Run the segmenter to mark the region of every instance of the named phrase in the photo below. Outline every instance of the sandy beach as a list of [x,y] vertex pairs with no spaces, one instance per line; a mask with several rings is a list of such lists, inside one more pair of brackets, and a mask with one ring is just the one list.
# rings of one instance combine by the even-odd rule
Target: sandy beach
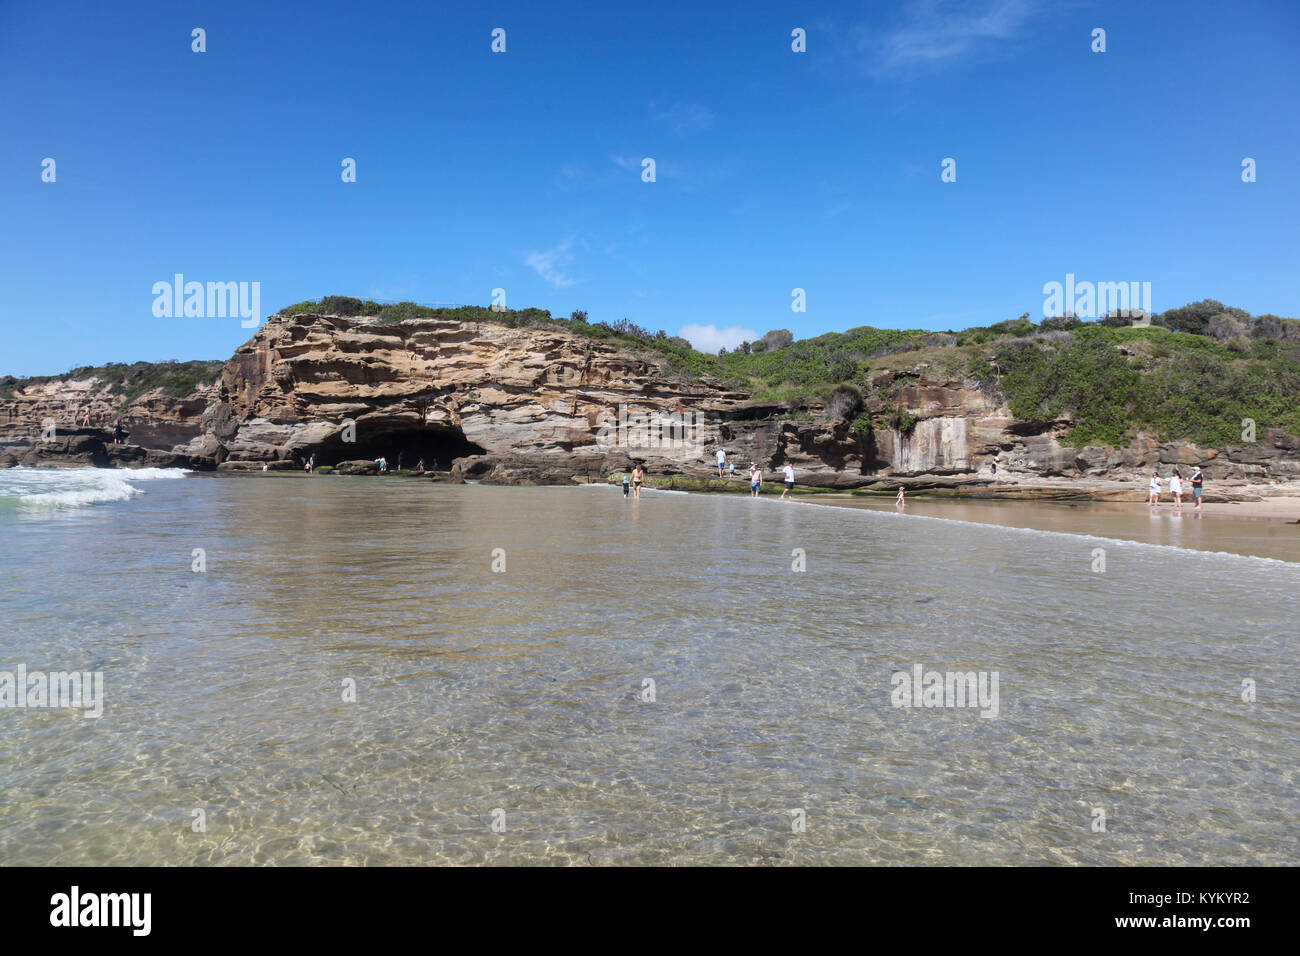
[[[903,511],[907,514],[1004,526],[1089,535],[1206,551],[1222,552],[1300,562],[1300,497],[1271,497],[1253,501],[1208,503],[1197,513],[1188,497],[1180,511],[1167,498],[1163,504],[1153,507],[1138,502],[957,499],[910,497]],[[867,498],[845,494],[807,495],[799,500],[834,506],[880,510],[898,510],[892,498]]]

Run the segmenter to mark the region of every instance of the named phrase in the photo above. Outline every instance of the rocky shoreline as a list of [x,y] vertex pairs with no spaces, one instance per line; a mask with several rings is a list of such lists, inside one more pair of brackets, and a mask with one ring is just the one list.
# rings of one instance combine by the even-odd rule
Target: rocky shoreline
[[[1020,420],[995,396],[922,360],[872,375],[858,415],[812,401],[761,402],[706,375],[686,376],[659,357],[554,327],[521,327],[425,317],[381,325],[368,318],[307,314],[271,317],[222,367],[219,376],[177,396],[156,389],[124,403],[93,378],[48,379],[12,390],[0,403],[0,467],[179,467],[227,472],[297,471],[314,455],[321,474],[377,473],[374,459],[422,461],[443,480],[528,485],[607,481],[641,463],[656,482],[681,490],[719,491],[713,455],[721,447],[740,472],[757,461],[771,479],[786,462],[795,467],[799,490],[885,495],[905,486],[911,494],[1000,499],[1143,501],[1150,473],[1205,469],[1207,501],[1244,501],[1299,493],[1300,440],[1277,429],[1262,430],[1256,441],[1212,449],[1140,434],[1124,448],[1063,445],[1072,422]],[[109,428],[77,425],[88,414],[98,422],[121,421],[128,432],[127,444],[114,444]],[[885,424],[890,408],[905,413],[906,423]],[[666,421],[673,427],[657,432],[647,424]]]

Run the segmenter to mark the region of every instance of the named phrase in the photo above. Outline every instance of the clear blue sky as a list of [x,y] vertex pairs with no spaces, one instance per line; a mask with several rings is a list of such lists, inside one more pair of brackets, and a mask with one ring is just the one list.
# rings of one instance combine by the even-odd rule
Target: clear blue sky
[[[679,332],[686,325],[790,330],[800,337],[862,325],[960,329],[1041,311],[1046,281],[1150,281],[1157,311],[1209,296],[1257,312],[1299,316],[1300,4],[1285,2],[1065,2],[1002,0],[814,4],[580,3],[75,3],[0,1],[0,317],[4,374],[46,374],[100,362],[225,357],[252,333],[232,318],[155,318],[152,284],[172,279],[261,282],[262,312],[323,293],[482,304],[501,286],[511,307],[535,306]],[[793,28],[807,30],[807,54],[790,51]],[[641,158],[656,159],[657,182],[641,182]],[[1242,158],[1256,159],[1258,182],[1241,182]],[[792,288],[806,289],[807,312],[791,313]],[[343,158],[357,160],[357,183],[340,181]],[[957,182],[940,182],[943,158],[957,160]],[[206,53],[191,52],[192,28],[206,29]],[[494,27],[506,29],[506,53],[490,52]],[[1106,29],[1106,53],[1091,52],[1093,27]],[[41,182],[43,158],[56,160],[56,183]]]

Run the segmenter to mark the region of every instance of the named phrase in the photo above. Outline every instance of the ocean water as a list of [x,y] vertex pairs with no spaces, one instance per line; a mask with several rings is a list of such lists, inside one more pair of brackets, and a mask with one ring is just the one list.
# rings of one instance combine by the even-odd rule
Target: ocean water
[[[1300,564],[1146,543],[791,502],[648,492],[639,502],[607,487],[519,488],[438,485],[403,478],[0,470],[0,672],[87,671],[104,677],[102,717],[69,708],[0,707],[0,864],[1168,864],[1296,864],[1300,683],[1297,665]],[[997,675],[996,715],[991,706],[894,706],[913,668]]]

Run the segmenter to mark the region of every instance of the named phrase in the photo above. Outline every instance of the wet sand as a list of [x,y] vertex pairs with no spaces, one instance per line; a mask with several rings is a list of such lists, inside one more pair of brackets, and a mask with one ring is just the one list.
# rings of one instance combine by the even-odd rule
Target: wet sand
[[[1004,501],[909,498],[903,512],[908,514],[1022,528],[1082,534],[1199,550],[1230,553],[1300,562],[1300,505],[1300,498],[1277,497],[1253,502],[1206,504],[1198,514],[1188,500],[1179,512],[1168,502],[1155,507],[1129,502],[1102,502]],[[892,511],[897,509],[893,499],[830,494],[802,496],[799,500],[832,506]]]

